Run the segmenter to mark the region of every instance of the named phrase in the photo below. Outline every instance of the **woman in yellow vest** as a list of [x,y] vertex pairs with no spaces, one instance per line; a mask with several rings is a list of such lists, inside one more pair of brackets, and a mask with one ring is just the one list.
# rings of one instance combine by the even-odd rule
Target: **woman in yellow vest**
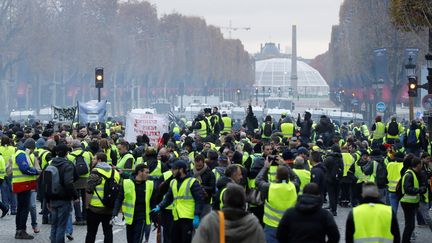
[[411,161],[410,169],[407,170],[402,178],[401,188],[403,196],[400,201],[402,208],[404,212],[405,224],[404,232],[403,233],[402,242],[410,242],[410,239],[415,227],[415,218],[418,208],[420,199],[420,195],[426,192],[426,188],[419,185],[418,175],[422,169],[421,160],[415,156]]
[[256,178],[256,187],[261,191],[263,200],[264,198],[265,200],[263,221],[265,225],[265,237],[267,242],[277,242],[276,235],[278,225],[285,211],[289,208],[295,205],[297,198],[297,193],[299,190],[299,183],[294,184],[295,180],[291,180],[292,174],[289,167],[285,166],[278,166],[276,173],[276,183],[269,183],[265,177],[271,165],[270,161],[266,159],[263,167]]
[[392,211],[391,207],[386,205],[379,201],[379,192],[377,186],[372,182],[365,182],[362,188],[362,194],[363,200],[361,205],[355,207],[348,215],[346,226],[346,242],[350,243],[353,242],[381,242],[385,243],[400,242],[400,233],[396,215]]
[[151,180],[149,180],[149,170],[146,164],[140,164],[135,167],[135,172],[131,179],[126,179],[123,181],[123,185],[116,200],[116,205],[112,214],[116,216],[120,210],[120,205],[124,216],[126,224],[126,234],[128,243],[142,242],[145,234],[145,241],[148,242],[150,233],[150,228],[151,224],[150,217],[150,211],[153,205],[154,200],[155,183]]
[[[0,187],[1,187],[5,178],[6,174],[6,166],[5,162],[3,158],[0,153]],[[0,210],[2,210],[2,214],[1,214],[0,218],[2,218],[9,212],[9,208],[1,201],[0,202]]]

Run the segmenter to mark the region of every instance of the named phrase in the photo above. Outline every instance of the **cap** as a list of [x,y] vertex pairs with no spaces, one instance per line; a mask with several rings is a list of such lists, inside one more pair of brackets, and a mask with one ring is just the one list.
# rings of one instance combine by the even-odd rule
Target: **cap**
[[175,161],[172,167],[174,169],[179,169],[183,168],[186,172],[187,169],[187,166],[185,162],[186,161],[181,160],[177,160],[176,163]]
[[24,144],[23,144],[25,148],[31,149],[35,149],[36,145],[35,140],[31,138],[27,138],[29,139],[25,140]]
[[297,149],[297,153],[300,154],[308,154],[309,151],[304,147],[300,147]]

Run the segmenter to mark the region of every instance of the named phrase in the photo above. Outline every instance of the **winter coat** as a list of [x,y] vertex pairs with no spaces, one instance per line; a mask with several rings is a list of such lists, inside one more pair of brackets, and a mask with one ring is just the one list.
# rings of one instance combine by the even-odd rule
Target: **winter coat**
[[246,133],[250,134],[254,134],[254,129],[257,129],[258,127],[258,121],[256,117],[253,113],[254,112],[249,112],[251,113],[248,113],[244,121],[242,126],[246,129]]
[[[296,206],[287,210],[284,214],[279,224],[277,231],[277,238],[280,243],[284,243],[288,242],[293,243],[299,242],[304,243],[339,242],[340,236],[336,223],[330,212],[322,208],[322,197],[308,194],[298,195]],[[328,241],[326,241],[326,236],[328,237]]]
[[319,163],[312,167],[311,172],[311,183],[317,183],[321,191],[324,195],[325,189],[325,179],[327,171],[326,167],[322,164],[324,163]]
[[52,161],[50,165],[57,167],[59,174],[59,178],[64,190],[62,194],[50,197],[46,196],[48,201],[54,200],[58,200],[69,201],[78,199],[78,194],[74,186],[74,181],[78,180],[78,176],[75,171],[75,167],[72,162],[65,158],[59,157],[55,157]]
[[343,175],[344,164],[343,161],[341,153],[338,153],[332,152],[328,154],[323,163],[327,170],[325,177],[325,182],[329,184],[333,184],[339,182]]
[[300,114],[298,117],[297,122],[297,126],[300,127],[300,133],[301,137],[303,137],[310,138],[310,137],[312,133],[312,128],[313,122],[311,119],[311,114],[308,112],[305,113],[305,118],[302,122],[300,119]]
[[[250,214],[241,209],[225,208],[223,210],[225,218],[225,243],[265,243],[264,232],[257,218],[252,214]],[[219,217],[217,212],[213,211],[204,217],[197,230],[191,243],[198,243],[209,242],[207,243],[219,242]]]

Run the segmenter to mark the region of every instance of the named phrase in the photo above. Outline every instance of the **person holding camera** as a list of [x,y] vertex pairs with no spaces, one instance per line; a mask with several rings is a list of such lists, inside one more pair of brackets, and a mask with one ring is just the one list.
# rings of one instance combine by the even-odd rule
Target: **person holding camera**
[[282,162],[280,156],[267,156],[265,160],[264,166],[256,177],[256,186],[261,192],[262,197],[265,201],[264,210],[264,216],[263,220],[265,225],[264,229],[266,242],[271,243],[277,243],[278,241],[276,235],[278,225],[285,211],[289,208],[294,206],[296,202],[299,189],[299,179],[291,169],[289,166],[277,166],[276,175],[276,182],[269,182],[267,176],[269,169],[272,164],[277,164]]

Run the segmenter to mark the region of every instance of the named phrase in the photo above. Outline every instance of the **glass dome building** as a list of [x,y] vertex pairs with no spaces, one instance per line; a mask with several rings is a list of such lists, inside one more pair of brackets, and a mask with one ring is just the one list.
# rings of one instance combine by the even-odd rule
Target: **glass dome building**
[[[255,86],[259,89],[270,93],[277,92],[282,92],[282,94],[289,94],[292,92],[291,79],[291,64],[292,60],[290,55],[280,53],[279,48],[274,45],[274,43],[266,43],[261,52],[255,56],[256,60],[255,65]],[[299,97],[321,98],[328,97],[329,91],[329,87],[327,83],[318,71],[303,61],[297,61],[297,91]]]

